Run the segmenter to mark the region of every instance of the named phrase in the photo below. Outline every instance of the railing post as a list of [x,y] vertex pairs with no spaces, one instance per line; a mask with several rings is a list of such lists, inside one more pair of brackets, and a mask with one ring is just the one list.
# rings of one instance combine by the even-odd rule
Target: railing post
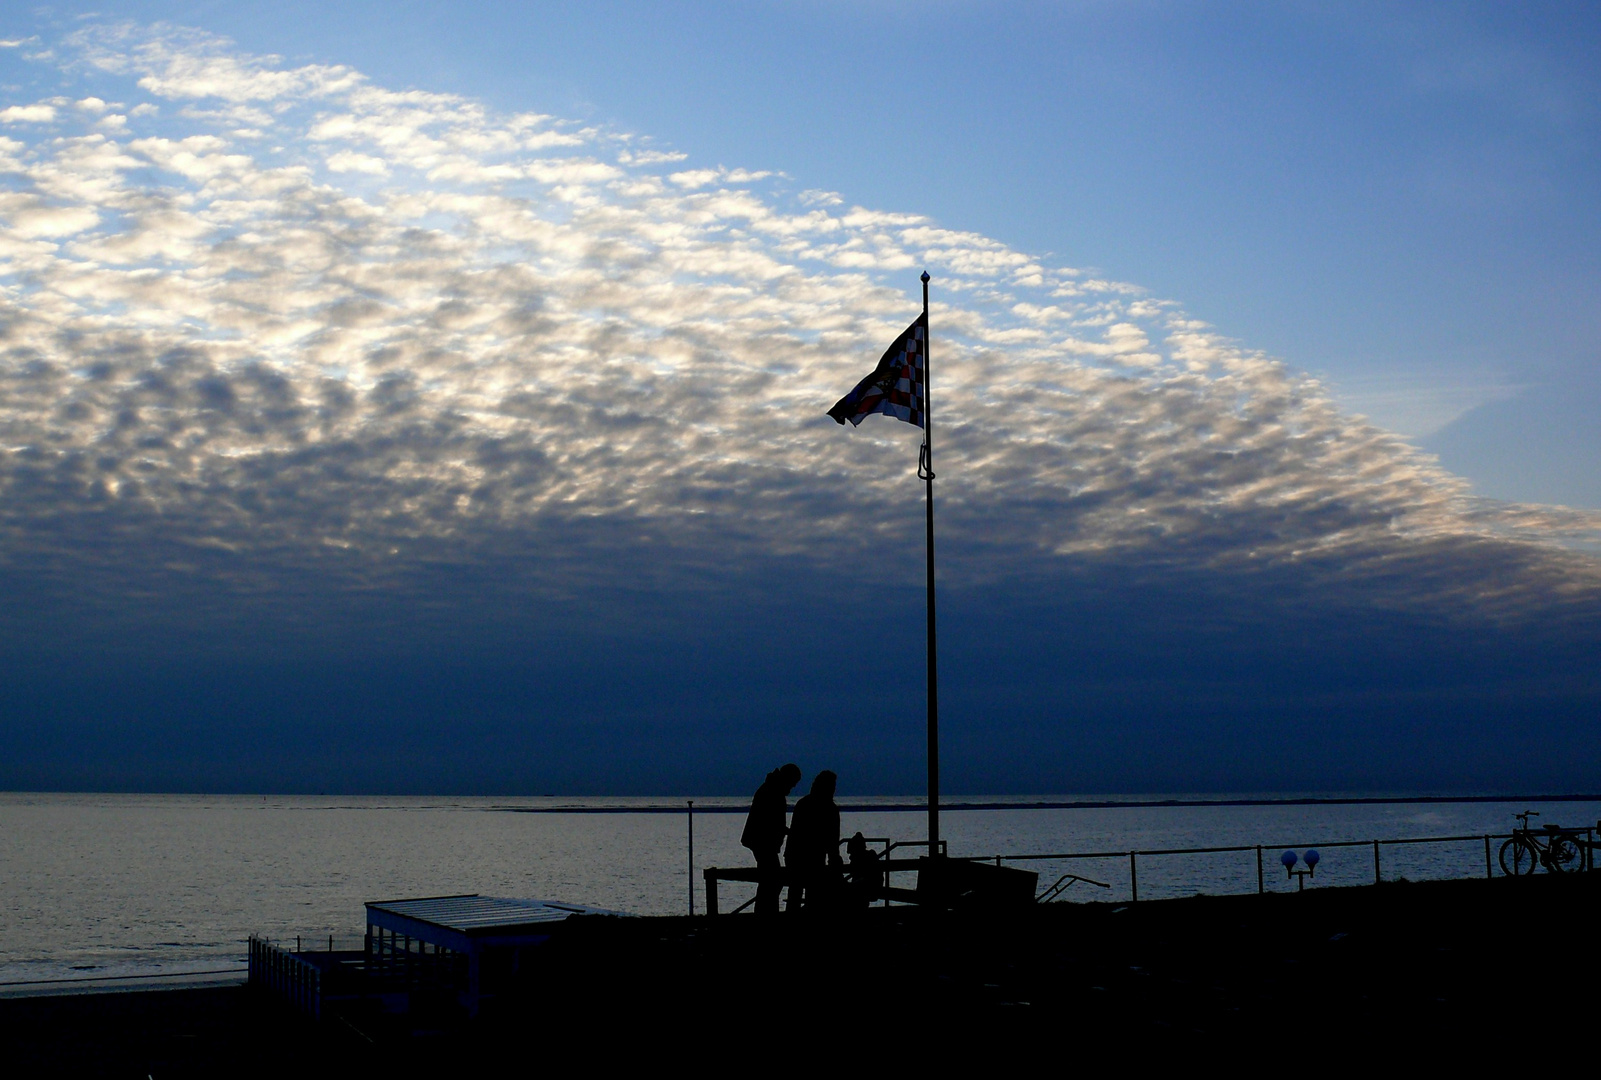
[[1381,883],[1380,843],[1376,838],[1373,842],[1374,883],[1376,885]]
[[1484,837],[1485,877],[1489,879],[1493,876],[1492,871],[1491,842],[1491,837],[1487,833]]
[[694,880],[694,843],[693,820],[693,800],[687,800],[688,857],[688,893],[689,913],[692,918],[695,913]]
[[1138,901],[1136,852],[1131,850],[1129,854],[1131,882],[1131,903]]
[[716,868],[707,868],[703,874],[705,883],[707,899],[707,911],[709,917],[716,917],[719,913],[718,893],[716,873]]
[[1259,896],[1265,892],[1265,884],[1262,846],[1258,845],[1256,848],[1256,865],[1258,884],[1258,890]]

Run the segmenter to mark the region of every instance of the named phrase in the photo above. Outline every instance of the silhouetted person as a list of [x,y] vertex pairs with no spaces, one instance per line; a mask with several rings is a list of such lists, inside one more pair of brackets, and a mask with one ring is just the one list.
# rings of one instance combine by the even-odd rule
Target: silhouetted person
[[838,778],[833,771],[824,770],[815,777],[809,793],[798,801],[795,807],[785,854],[786,867],[790,875],[789,909],[794,911],[808,905],[815,907],[826,906],[837,885],[841,861],[839,851],[840,813],[833,799]]
[[884,876],[879,854],[870,848],[862,833],[858,831],[847,841],[846,848],[848,858],[852,900],[857,907],[867,907],[880,896]]
[[754,795],[740,842],[754,853],[759,874],[755,911],[759,914],[776,914],[779,909],[779,897],[783,883],[783,872],[779,854],[788,831],[786,827],[787,797],[800,780],[801,772],[797,765],[789,763],[769,773]]

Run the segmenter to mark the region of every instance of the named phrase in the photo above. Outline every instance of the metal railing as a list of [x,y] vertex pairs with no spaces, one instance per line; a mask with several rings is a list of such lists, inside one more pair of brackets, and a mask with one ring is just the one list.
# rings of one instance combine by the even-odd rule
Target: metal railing
[[[760,871],[754,867],[724,868],[710,867],[702,871],[706,894],[707,914],[714,917],[720,914],[718,882],[760,883],[762,876]],[[894,851],[905,848],[928,849],[928,840],[912,840],[898,841],[888,837],[864,837],[865,843],[883,845],[876,853],[879,858],[876,870],[887,875],[891,873],[909,872],[917,870],[917,861],[903,859],[897,863],[892,857]],[[738,914],[754,904],[756,897],[752,896],[727,914]],[[940,855],[948,854],[948,843],[940,840]],[[789,883],[785,873],[781,879],[785,885]],[[842,839],[839,846],[843,846],[849,841]]]
[[[1178,856],[1207,854],[1254,853],[1256,858],[1257,890],[1259,894],[1266,892],[1266,875],[1263,854],[1267,850],[1307,848],[1328,849],[1370,847],[1372,852],[1373,884],[1380,884],[1383,880],[1382,847],[1483,841],[1484,847],[1484,877],[1494,877],[1493,840],[1511,840],[1514,834],[1469,834],[1464,835],[1363,840],[1339,840],[1308,844],[1232,845],[1184,848],[1137,849],[1133,850],[980,856],[962,857],[970,861],[994,861],[997,866],[1008,862],[1128,859],[1131,902],[1138,902],[1138,860],[1142,857]],[[1594,829],[1569,830],[1586,834],[1583,869],[1593,869]]]
[[[1139,901],[1139,859],[1157,857],[1255,853],[1257,894],[1267,893],[1264,850],[1371,848],[1374,885],[1383,883],[1383,847],[1483,841],[1485,878],[1494,877],[1493,841],[1513,839],[1517,834],[1509,833],[1330,841],[1308,844],[1268,844],[1049,853],[1000,854],[985,856],[957,856],[961,861],[1004,863],[1128,860],[1130,903]],[[719,914],[717,887],[719,881],[758,882],[761,876],[754,868],[723,869],[710,867],[704,871],[709,916]],[[894,841],[887,837],[864,838],[870,843],[884,844],[877,869],[887,874],[917,870],[917,860],[892,860],[889,853],[901,847],[928,847],[927,841]],[[1070,873],[1064,874],[1038,898],[1043,902],[1054,899],[1076,880],[1110,889],[1110,884]],[[1594,870],[1595,828],[1561,830],[1570,835],[1584,834],[1579,870]],[[729,914],[741,912],[754,902],[752,897]],[[890,893],[903,900],[909,891],[889,889]],[[945,854],[946,843],[941,841],[941,853]]]
[[1035,899],[1037,903],[1048,903],[1053,901],[1072,885],[1081,882],[1105,889],[1111,889],[1110,883],[1102,882],[1071,873],[1065,873],[1060,876]]
[[320,1018],[322,1007],[322,973],[320,969],[297,954],[251,935],[248,945],[248,984],[277,994],[314,1018]]

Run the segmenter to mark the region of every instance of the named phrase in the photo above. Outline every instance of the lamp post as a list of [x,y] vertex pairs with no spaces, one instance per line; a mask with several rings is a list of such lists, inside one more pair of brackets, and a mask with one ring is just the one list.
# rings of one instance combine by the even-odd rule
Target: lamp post
[[[1285,851],[1280,860],[1287,872],[1287,876],[1297,880],[1297,892],[1304,891],[1305,879],[1309,876],[1315,876],[1315,870],[1321,856],[1316,849],[1308,849],[1302,857],[1293,851]],[[1296,863],[1304,861],[1304,867],[1297,867]]]

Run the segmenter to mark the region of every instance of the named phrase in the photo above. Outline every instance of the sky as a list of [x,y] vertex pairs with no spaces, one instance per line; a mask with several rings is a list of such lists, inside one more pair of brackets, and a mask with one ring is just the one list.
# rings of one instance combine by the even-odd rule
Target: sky
[[192,5],[33,10],[0,18],[0,759],[0,789],[737,794],[782,760],[840,771],[842,793],[918,793],[923,780],[923,557],[915,430],[882,417],[842,430],[824,415],[917,311],[920,271],[930,272],[939,521],[943,766],[949,792],[1595,790],[1601,630],[1601,368],[1596,364],[1597,17],[1584,7],[1316,5],[974,4]]

